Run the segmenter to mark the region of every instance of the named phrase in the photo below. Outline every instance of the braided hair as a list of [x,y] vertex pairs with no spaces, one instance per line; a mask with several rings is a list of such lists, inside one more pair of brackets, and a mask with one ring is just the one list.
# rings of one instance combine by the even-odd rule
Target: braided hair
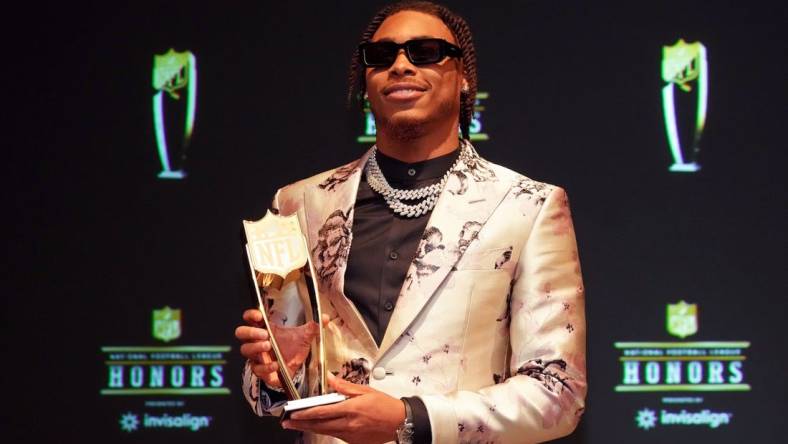
[[[362,34],[359,45],[370,41],[372,37],[386,18],[398,12],[405,11],[415,11],[425,13],[440,18],[452,33],[462,51],[462,59],[463,73],[468,85],[467,91],[461,90],[459,120],[461,132],[464,139],[469,139],[470,125],[473,114],[477,91],[477,78],[476,55],[471,32],[467,22],[461,17],[442,5],[426,1],[405,0],[384,7],[373,17]],[[347,102],[350,106],[354,96],[358,99],[363,110],[364,102],[362,98],[366,92],[365,66],[361,63],[358,46],[354,51],[349,70]]]

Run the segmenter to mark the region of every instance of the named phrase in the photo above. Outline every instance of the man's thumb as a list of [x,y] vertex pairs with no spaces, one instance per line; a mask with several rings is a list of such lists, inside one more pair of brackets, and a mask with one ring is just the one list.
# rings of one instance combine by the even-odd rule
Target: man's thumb
[[351,397],[358,396],[373,390],[368,387],[363,385],[355,384],[344,380],[344,379],[334,376],[330,371],[327,375],[329,385],[338,393]]

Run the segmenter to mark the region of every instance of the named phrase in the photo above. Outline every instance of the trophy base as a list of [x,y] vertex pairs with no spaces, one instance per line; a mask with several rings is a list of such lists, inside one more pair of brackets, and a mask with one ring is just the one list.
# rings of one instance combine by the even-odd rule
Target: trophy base
[[159,173],[157,177],[163,179],[182,179],[186,177],[186,172],[182,170],[164,170]]
[[669,167],[669,171],[674,172],[695,172],[700,171],[701,167],[698,163],[693,162],[691,163],[675,163]]
[[292,412],[323,405],[327,405],[341,402],[347,399],[345,395],[334,393],[321,395],[289,401],[283,405],[280,415],[281,419],[287,419]]

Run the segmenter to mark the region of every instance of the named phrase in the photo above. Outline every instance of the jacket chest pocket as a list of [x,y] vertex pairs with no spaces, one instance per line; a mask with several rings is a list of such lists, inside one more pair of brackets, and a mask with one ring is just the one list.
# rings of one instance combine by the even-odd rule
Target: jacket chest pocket
[[509,345],[509,296],[511,285],[510,275],[507,271],[494,269],[482,271],[464,271],[474,278],[469,303],[463,350],[464,358],[467,363],[465,370],[459,382],[461,389],[475,389],[492,384],[496,375],[504,374],[507,365],[506,358]]
[[502,247],[478,251],[470,248],[460,259],[455,266],[458,271],[492,271],[500,268],[511,260],[513,247]]

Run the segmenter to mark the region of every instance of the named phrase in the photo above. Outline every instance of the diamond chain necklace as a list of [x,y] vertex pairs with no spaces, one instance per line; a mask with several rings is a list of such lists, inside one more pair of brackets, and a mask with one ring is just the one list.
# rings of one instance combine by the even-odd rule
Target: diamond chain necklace
[[[471,156],[471,152],[464,143],[461,143],[460,154],[453,164],[442,177],[438,183],[415,189],[395,189],[388,182],[380,169],[376,159],[377,147],[373,147],[365,168],[368,183],[375,192],[383,196],[389,208],[397,214],[406,217],[418,217],[432,210],[451,173],[457,169],[460,161],[466,162]],[[419,202],[412,204],[402,202],[412,200],[423,199]]]

